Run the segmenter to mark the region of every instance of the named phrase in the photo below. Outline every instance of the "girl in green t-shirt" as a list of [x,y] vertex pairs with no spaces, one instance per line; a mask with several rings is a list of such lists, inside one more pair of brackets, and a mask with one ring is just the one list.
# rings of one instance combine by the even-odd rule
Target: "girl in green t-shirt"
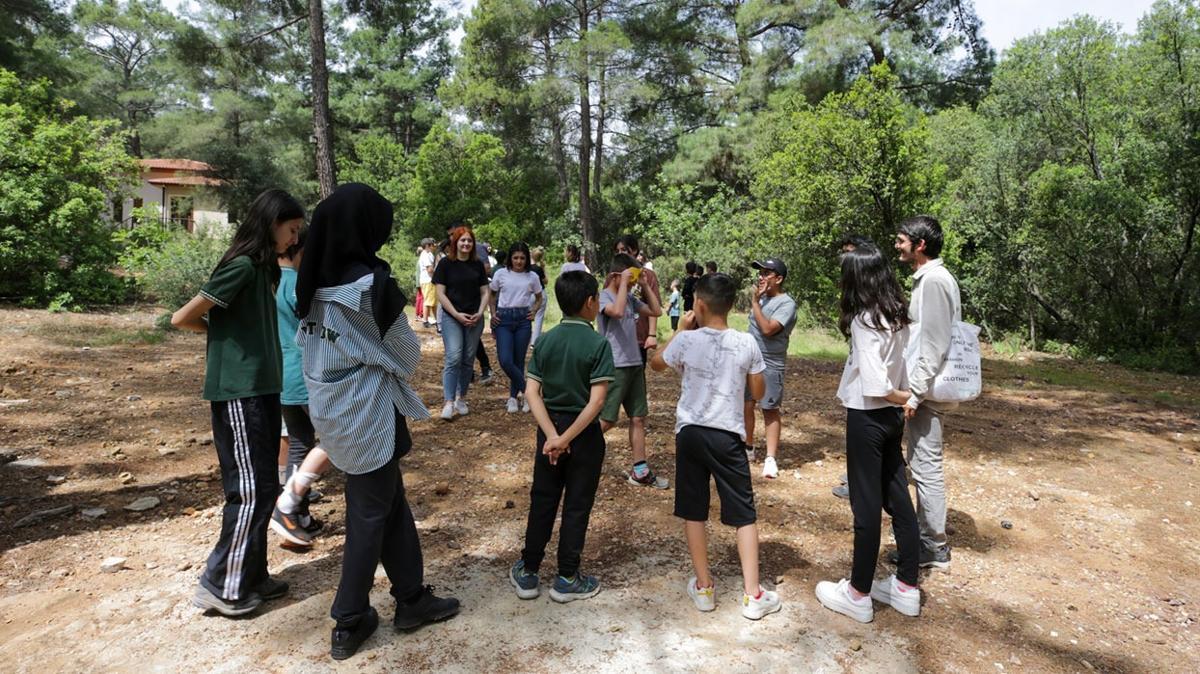
[[172,326],[207,334],[207,358],[203,397],[210,401],[214,442],[220,466],[225,498],[220,535],[198,583],[193,605],[228,616],[246,615],[266,600],[284,596],[288,585],[269,576],[267,566],[267,530],[279,489],[277,466],[281,416],[280,405],[282,358],[278,339],[274,289],[280,278],[277,256],[295,244],[306,215],[302,206],[285,191],[274,189],[263,192],[252,202],[229,247],[200,293],[172,315]]

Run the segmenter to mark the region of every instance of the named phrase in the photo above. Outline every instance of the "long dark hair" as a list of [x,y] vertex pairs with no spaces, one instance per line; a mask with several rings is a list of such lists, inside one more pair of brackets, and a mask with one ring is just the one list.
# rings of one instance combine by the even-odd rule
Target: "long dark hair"
[[568,244],[565,249],[565,254],[568,262],[580,262],[580,252],[578,247],[573,244]]
[[840,283],[841,292],[839,329],[846,338],[850,336],[852,322],[864,313],[869,314],[864,323],[871,329],[897,331],[908,325],[907,303],[888,260],[875,245],[864,245],[842,254],[841,259],[842,273]]
[[512,271],[513,267],[512,258],[513,254],[519,252],[525,254],[525,272],[531,272],[532,258],[530,249],[526,243],[520,241],[511,245],[506,255],[505,265],[508,270]]
[[304,208],[286,191],[279,189],[268,189],[257,196],[250,205],[246,216],[241,222],[235,232],[229,247],[218,264],[218,268],[238,256],[247,255],[255,266],[268,266],[272,276],[273,283],[277,283],[280,275],[273,231],[275,225],[284,221],[306,218]]

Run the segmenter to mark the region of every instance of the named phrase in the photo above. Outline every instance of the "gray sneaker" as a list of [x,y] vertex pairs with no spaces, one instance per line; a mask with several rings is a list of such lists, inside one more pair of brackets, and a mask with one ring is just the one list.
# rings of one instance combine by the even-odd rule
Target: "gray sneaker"
[[[951,564],[951,551],[949,545],[945,545],[935,551],[922,547],[919,557],[919,566],[922,568],[935,568],[940,570],[944,570],[949,568]],[[899,565],[899,556],[898,551],[893,551],[888,554],[887,559],[888,563],[894,565]]]
[[839,498],[844,499],[849,499],[849,490],[847,485],[844,484],[833,487],[831,490],[832,495]]
[[515,589],[517,596],[522,599],[534,599],[540,595],[540,580],[537,574],[526,571],[523,560],[517,560],[510,569],[509,578],[510,582]]
[[214,611],[227,617],[235,617],[247,614],[254,611],[263,603],[263,599],[257,594],[252,593],[239,600],[227,600],[217,596],[201,584],[197,588],[196,592],[191,601],[193,605],[206,611]]

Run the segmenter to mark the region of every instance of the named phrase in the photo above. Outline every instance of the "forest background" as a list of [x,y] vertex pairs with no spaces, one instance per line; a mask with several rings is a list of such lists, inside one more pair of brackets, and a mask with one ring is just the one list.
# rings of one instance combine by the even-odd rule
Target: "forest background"
[[934,213],[948,232],[944,256],[961,281],[965,317],[982,325],[991,341],[1180,372],[1200,372],[1200,259],[1196,242],[1200,205],[1200,9],[1194,0],[1158,0],[1129,33],[1085,15],[1017,40],[998,60],[971,0],[478,0],[463,21],[434,0],[194,0],[174,11],[154,0],[0,0],[0,300],[69,311],[142,299],[177,305],[207,277],[225,242],[175,231],[140,213],[136,228],[111,219],[112,203],[132,189],[138,157],[179,157],[209,162],[224,183],[215,192],[236,222],[256,192],[283,186],[311,207],[338,182],[372,184],[396,205],[397,225],[387,251],[402,282],[415,274],[415,242],[461,220],[497,247],[521,240],[548,246],[553,260],[565,243],[581,244],[594,267],[621,232],[637,232],[663,278],[679,278],[685,260],[711,261],[749,282],[748,259],[771,254],[789,262],[789,287],[813,324],[826,324],[836,305],[837,243],[850,232],[890,245],[897,223],[914,213]]

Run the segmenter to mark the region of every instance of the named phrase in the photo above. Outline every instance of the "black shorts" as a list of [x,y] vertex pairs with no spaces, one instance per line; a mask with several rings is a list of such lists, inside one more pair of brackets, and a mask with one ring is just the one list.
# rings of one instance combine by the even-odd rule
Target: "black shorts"
[[749,466],[744,443],[738,434],[702,426],[686,425],[676,433],[676,466],[674,515],[688,521],[704,521],[708,519],[710,496],[709,481],[710,475],[715,481],[720,504],[720,521],[728,526],[739,527],[755,523],[756,517]]

